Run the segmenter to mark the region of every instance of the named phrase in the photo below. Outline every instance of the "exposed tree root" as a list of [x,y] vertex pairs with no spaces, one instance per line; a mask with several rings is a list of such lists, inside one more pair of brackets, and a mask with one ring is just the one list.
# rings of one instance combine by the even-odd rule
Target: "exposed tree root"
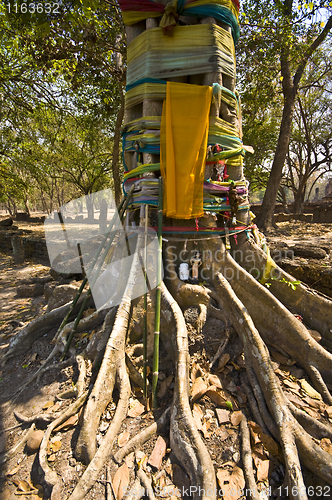
[[[1,366],[4,366],[10,358],[23,353],[27,351],[36,340],[51,329],[60,325],[63,318],[70,309],[72,303],[68,303],[45,314],[36,318],[26,326],[16,335],[11,340],[10,347],[1,360]],[[85,297],[81,297],[73,311],[72,318],[76,315]]]
[[250,436],[248,427],[247,420],[244,413],[240,424],[242,439],[242,458],[245,480],[246,478],[246,485],[250,491],[251,497],[254,500],[259,500],[260,498],[254,477],[253,466],[253,461],[250,442]]
[[75,397],[75,398],[79,398],[83,393],[85,389],[86,366],[83,356],[79,355],[76,358],[76,362],[78,366],[79,374],[77,382],[74,387],[57,395],[56,398],[59,400],[63,400]]
[[300,410],[294,405],[290,401],[288,403],[290,410],[299,423],[310,435],[316,438],[320,439],[325,438],[323,437],[332,439],[332,427],[329,427],[306,413]]
[[[296,291],[288,286],[287,282],[296,281],[295,278],[284,271],[278,265],[272,274],[279,279],[271,280],[270,290],[277,299],[288,308],[293,308],[296,313],[302,316],[309,328],[319,331],[326,340],[332,345],[332,333],[329,326],[332,324],[332,311],[330,299],[322,294],[311,289],[306,285],[302,283],[296,286]],[[234,253],[235,258],[244,268],[248,270],[256,269],[262,277],[265,268],[267,257],[266,253],[256,244],[250,241],[244,241]],[[281,281],[283,277],[286,282]]]
[[241,386],[245,393],[249,403],[250,409],[256,422],[259,424],[262,429],[264,433],[268,434],[269,432],[262,417],[256,400],[251,388],[250,387],[247,382],[247,378],[243,372],[241,374]]
[[9,450],[7,452],[0,455],[0,465],[2,465],[15,456],[15,454],[19,452],[21,448],[23,448],[25,444],[35,429],[35,425],[34,422],[31,426],[20,440]]
[[[220,270],[230,283],[236,295],[243,303],[265,343],[277,350],[281,350],[294,359],[304,368],[310,377],[316,390],[320,392],[328,404],[332,405],[332,397],[326,385],[332,383],[332,374],[331,370],[332,360],[332,354],[315,341],[306,328],[282,303],[277,300],[271,292],[262,285],[239,265],[234,260],[229,254],[224,253],[217,264]],[[268,322],[266,316],[268,310]]]
[[307,468],[327,482],[331,484],[332,480],[332,456],[322,450],[299,424],[290,412],[289,407],[272,367],[268,351],[247,311],[226,280],[222,275],[218,274],[216,278],[216,285],[229,309],[235,328],[243,341],[246,363],[250,365],[255,372],[270,412],[278,428],[279,440],[283,450],[289,482],[290,490],[294,487],[301,494],[291,496],[291,498],[306,498],[305,487],[302,476],[299,456]]
[[49,487],[53,488],[60,479],[56,472],[50,468],[48,464],[47,457],[47,448],[50,437],[54,429],[60,425],[73,415],[75,415],[84,403],[87,397],[87,392],[86,392],[66,409],[66,410],[61,413],[59,417],[52,422],[47,428],[40,446],[39,453],[39,461],[41,469],[43,470],[45,483]]
[[145,495],[148,496],[149,500],[156,500],[156,498],[154,494],[152,485],[151,481],[146,474],[142,468],[138,468],[137,472],[137,476],[145,490]]
[[125,456],[131,452],[136,450],[140,446],[146,442],[154,435],[164,429],[168,422],[170,418],[170,412],[171,408],[167,408],[158,420],[146,428],[136,435],[124,446],[117,451],[114,455],[114,459],[117,463],[121,463]]
[[101,469],[108,458],[115,440],[120,429],[123,420],[127,414],[130,391],[130,384],[125,363],[124,356],[122,356],[118,363],[120,364],[117,369],[120,387],[120,392],[119,399],[115,413],[112,421],[99,447],[84,473],[80,479],[73,492],[70,496],[68,500],[83,500],[97,479]]
[[172,409],[171,416],[171,428],[170,437],[171,447],[176,456],[181,462],[185,468],[191,480],[191,484],[199,490],[204,492],[200,495],[194,494],[194,498],[210,499],[214,499],[216,494],[216,480],[213,465],[209,454],[199,434],[194,422],[189,403],[189,360],[187,331],[185,323],[180,307],[168,291],[164,284],[162,284],[162,292],[163,298],[168,304],[174,318],[177,330],[176,341],[177,346],[176,353],[176,374]]

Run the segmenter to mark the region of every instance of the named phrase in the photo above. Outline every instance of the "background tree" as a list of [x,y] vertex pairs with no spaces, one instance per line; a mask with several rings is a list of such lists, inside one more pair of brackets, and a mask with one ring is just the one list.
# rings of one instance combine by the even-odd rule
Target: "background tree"
[[286,163],[285,179],[281,182],[294,193],[294,213],[299,215],[302,211],[305,199],[309,197],[313,187],[319,178],[331,169],[332,147],[331,114],[332,110],[331,91],[331,70],[329,50],[320,51],[308,66],[304,80],[296,100],[292,131]]
[[282,107],[282,115],[276,149],[269,178],[257,224],[264,229],[272,228],[274,208],[285,162],[291,133],[291,128],[296,98],[306,65],[319,46],[324,42],[332,27],[332,18],[324,2],[311,2],[307,4],[298,4],[290,0],[285,0],[276,3],[266,2],[247,1],[243,3],[243,30],[239,52],[244,54],[240,59],[240,71],[254,79],[261,93],[269,99],[273,99],[281,84],[283,102]]

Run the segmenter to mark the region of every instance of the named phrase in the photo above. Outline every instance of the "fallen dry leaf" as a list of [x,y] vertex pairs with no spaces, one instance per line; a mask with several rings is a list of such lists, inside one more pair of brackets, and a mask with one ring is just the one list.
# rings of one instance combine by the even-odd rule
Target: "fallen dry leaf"
[[226,407],[226,402],[227,398],[224,396],[224,392],[221,392],[217,390],[216,386],[210,386],[206,392],[206,395],[215,403],[220,406]]
[[209,438],[212,434],[212,432],[209,432],[208,429],[210,428],[211,424],[209,421],[205,421],[202,425],[201,430],[205,439]]
[[217,429],[216,430],[215,432],[218,437],[219,435],[220,440],[223,441],[227,439],[230,435],[227,429],[221,427]]
[[259,436],[266,450],[270,453],[274,455],[278,455],[279,451],[279,449],[278,445],[271,436],[268,435],[263,432],[261,432],[260,431]]
[[270,466],[270,461],[268,460],[261,460],[258,465],[257,468],[257,481],[264,481],[268,479],[269,468]]
[[316,411],[309,407],[310,408],[305,408],[305,412],[307,413],[312,417],[316,419],[319,419],[320,418],[320,414]]
[[61,444],[62,444],[60,440],[58,440],[56,441],[51,444],[52,452],[56,453],[56,452],[60,450],[61,446]]
[[299,384],[290,380],[286,378],[284,380],[283,378],[283,383],[288,387],[293,390],[297,393],[299,392]]
[[204,414],[201,408],[198,404],[195,403],[193,406],[193,410],[192,412],[196,427],[199,431],[202,427],[202,422],[201,420],[204,415]]
[[123,447],[128,442],[130,437],[130,433],[127,431],[123,431],[118,437],[118,445],[119,447]]
[[17,466],[10,471],[6,473],[6,476],[11,476],[15,475],[18,471],[20,467],[20,465]]
[[48,457],[48,461],[50,462],[54,462],[56,459],[56,455],[57,454],[53,453],[49,456]]
[[328,438],[322,438],[320,442],[320,446],[323,450],[332,455],[332,444],[330,439]]
[[204,370],[196,363],[194,362],[192,366],[191,373],[191,381],[194,382],[196,378],[200,377],[204,374]]
[[194,382],[191,388],[191,394],[192,400],[193,402],[197,400],[203,396],[206,392],[208,388],[207,384],[204,381],[201,377],[197,377]]
[[308,383],[305,379],[301,379],[300,381],[302,389],[311,397],[314,399],[318,399],[318,400],[322,399],[322,396]]
[[31,486],[28,482],[24,480],[19,480],[17,484],[18,489],[23,492],[28,492],[35,488],[32,488]]
[[230,411],[226,410],[223,409],[218,408],[214,411],[216,411],[217,417],[220,424],[228,423],[230,421],[229,416]]
[[320,400],[314,399],[308,396],[307,396],[303,398],[303,402],[304,401],[313,408],[318,409],[316,410],[324,411],[325,409],[325,404]]
[[46,403],[42,408],[44,410],[45,410],[53,406],[54,405],[54,401],[50,401]]
[[232,471],[221,469],[218,470],[217,475],[218,482],[220,487],[223,491],[223,500],[236,500],[242,496],[233,493],[242,490],[245,486],[245,481],[242,469],[236,466],[235,466]]
[[331,418],[332,418],[332,406],[329,406],[325,408],[325,412],[328,417]]
[[218,388],[222,389],[222,384],[220,379],[217,375],[213,374],[209,374],[208,378],[209,382],[212,386],[216,386]]
[[128,416],[134,418],[135,418],[143,413],[144,413],[145,409],[144,405],[143,405],[137,400],[135,400],[135,401],[131,407],[128,412]]
[[295,404],[298,407],[308,407],[309,405],[301,398],[292,393],[285,391],[284,392],[284,393],[288,400]]
[[223,370],[225,366],[229,360],[230,359],[230,355],[227,353],[225,354],[223,354],[220,358],[217,369],[216,371],[219,372],[223,371]]
[[67,419],[67,420],[56,428],[55,431],[66,430],[77,425],[78,421],[79,418],[77,414],[75,414]]
[[236,425],[235,426],[239,425],[243,418],[243,413],[240,411],[235,411],[235,412],[231,414],[231,418],[230,418],[232,425]]
[[116,498],[116,500],[122,500],[123,497],[125,493],[129,483],[129,470],[125,462],[116,472],[114,476],[112,481],[114,493]]
[[166,450],[166,443],[164,439],[160,436],[158,436],[158,437],[153,450],[149,458],[148,459],[148,464],[157,469],[159,469],[162,463],[163,457],[165,456]]
[[135,464],[135,454],[136,453],[132,452],[126,456],[125,461],[125,462],[128,467],[129,468],[133,468]]

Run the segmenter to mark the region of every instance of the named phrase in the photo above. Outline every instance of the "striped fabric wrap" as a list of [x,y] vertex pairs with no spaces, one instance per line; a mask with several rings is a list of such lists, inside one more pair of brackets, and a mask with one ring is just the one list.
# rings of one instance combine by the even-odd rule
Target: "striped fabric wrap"
[[173,29],[181,15],[200,18],[211,17],[222,23],[226,24],[231,27],[233,37],[236,45],[239,37],[239,26],[238,22],[239,10],[239,4],[238,0],[176,0],[172,0],[165,6],[162,5],[152,0],[118,0],[122,11],[124,22],[127,25],[132,25],[149,18],[161,18],[160,25],[166,32]]
[[161,28],[155,28],[145,31],[135,38],[128,47],[127,87],[144,78],[162,79],[204,73],[221,72],[235,79],[235,52],[233,40],[231,34],[221,27],[211,24],[200,24],[191,26],[175,26],[171,36],[165,36]]

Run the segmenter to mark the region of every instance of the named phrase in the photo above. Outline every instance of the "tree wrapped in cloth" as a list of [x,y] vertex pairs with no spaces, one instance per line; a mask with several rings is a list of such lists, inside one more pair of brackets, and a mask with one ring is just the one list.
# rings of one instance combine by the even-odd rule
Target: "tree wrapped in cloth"
[[[225,327],[220,340],[225,349],[228,328],[231,324],[242,342],[245,361],[245,371],[240,378],[248,393],[252,418],[280,443],[285,467],[285,484],[290,498],[307,498],[301,464],[308,468],[326,484],[331,484],[331,456],[317,445],[316,438],[331,437],[332,429],[297,409],[287,397],[273,367],[269,350],[296,361],[305,371],[313,385],[327,405],[331,405],[331,301],[302,284],[291,286],[295,279],[282,271],[271,259],[263,236],[252,223],[248,200],[248,185],[243,174],[243,155],[251,149],[242,144],[240,101],[235,89],[235,45],[238,38],[238,3],[229,1],[213,2],[132,2],[120,1],[127,32],[128,60],[124,145],[124,155],[126,168],[124,189],[136,183],[131,218],[135,219],[135,207],[143,203],[154,204],[153,197],[142,200],[145,182],[151,185],[161,173],[165,181],[164,205],[163,252],[165,275],[162,291],[165,305],[171,306],[177,330],[177,378],[171,417],[171,447],[186,468],[192,482],[206,492],[215,487],[215,473],[205,445],[197,433],[180,373],[188,373],[188,359],[182,354],[187,345],[183,311],[194,304],[200,308],[200,325],[210,316],[223,320]],[[203,258],[198,273],[200,284],[178,279],[178,267],[185,262],[190,266],[190,259],[198,250]],[[250,461],[242,456],[247,488],[253,488],[251,497],[258,498]],[[319,331],[322,338],[319,344],[312,336],[311,330]],[[245,437],[245,424],[243,419],[242,429]]]
[[[295,377],[283,384],[285,369],[301,378],[301,387],[316,397],[320,408],[331,416],[332,307],[329,299],[315,292],[282,271],[271,259],[263,236],[252,223],[248,199],[248,186],[243,174],[243,155],[251,149],[242,143],[240,100],[235,89],[236,66],[234,45],[238,38],[238,3],[229,0],[158,3],[148,0],[122,0],[120,4],[127,27],[128,63],[123,149],[125,168],[123,188],[127,196],[126,227],[157,226],[157,215],[162,224],[162,251],[164,279],[142,299],[133,300],[133,292],[141,267],[150,272],[148,258],[135,254],[119,307],[95,312],[78,329],[104,320],[103,327],[76,359],[80,375],[73,392],[77,399],[47,429],[40,448],[39,460],[47,485],[53,488],[52,497],[62,491],[60,477],[47,461],[47,447],[52,431],[84,406],[74,456],[88,465],[68,499],[78,500],[86,497],[111,454],[120,467],[123,483],[127,465],[121,461],[155,434],[169,429],[169,443],[173,459],[184,468],[191,485],[190,492],[195,499],[213,500],[219,497],[241,498],[238,488],[248,488],[248,498],[261,498],[259,464],[271,458],[269,465],[283,473],[280,484],[274,483],[273,495],[282,498],[307,499],[304,472],[310,470],[327,492],[332,482],[332,456],[322,448],[322,441],[332,439],[331,422],[298,409],[296,399],[286,388],[292,385],[301,388]],[[130,378],[134,387],[140,386],[147,392],[158,376],[158,364],[154,366],[149,386],[143,380],[133,359],[135,350],[127,340],[141,340],[144,323],[148,338],[143,347],[143,367],[146,374],[153,354],[149,347],[149,338],[159,338],[159,320],[155,321],[155,310],[160,313],[161,365],[172,366],[170,375],[164,380],[164,397],[173,382],[172,403],[165,409],[160,387],[160,409],[155,412],[155,421],[117,449],[115,443],[130,404]],[[200,421],[198,399],[208,397],[221,422],[241,423],[242,458],[225,453],[225,469],[213,459],[223,438],[214,443],[210,454],[208,427]],[[143,464],[139,461],[128,498],[138,498],[138,484],[150,485]],[[199,338],[209,352],[200,366],[188,354]],[[45,327],[47,320],[56,323],[60,313],[52,311],[49,316],[29,325],[24,338]],[[102,440],[97,436],[102,416],[114,400],[112,419]],[[56,349],[62,351],[72,325],[61,326],[56,337]],[[255,442],[261,444],[254,472],[247,419]],[[188,338],[188,323],[194,308],[197,313],[195,320],[196,339]],[[89,390],[85,388],[88,360],[93,361],[94,371]],[[204,341],[205,327],[212,320],[214,327],[213,342]],[[160,177],[164,179],[163,218],[160,212]],[[69,315],[74,311],[64,305],[61,312]],[[156,492],[161,475],[153,476]],[[225,431],[221,426],[215,436],[224,437]],[[7,360],[15,350],[14,345],[5,355]],[[124,215],[125,205],[123,201],[119,219]],[[144,238],[146,230],[139,234],[138,239]]]

